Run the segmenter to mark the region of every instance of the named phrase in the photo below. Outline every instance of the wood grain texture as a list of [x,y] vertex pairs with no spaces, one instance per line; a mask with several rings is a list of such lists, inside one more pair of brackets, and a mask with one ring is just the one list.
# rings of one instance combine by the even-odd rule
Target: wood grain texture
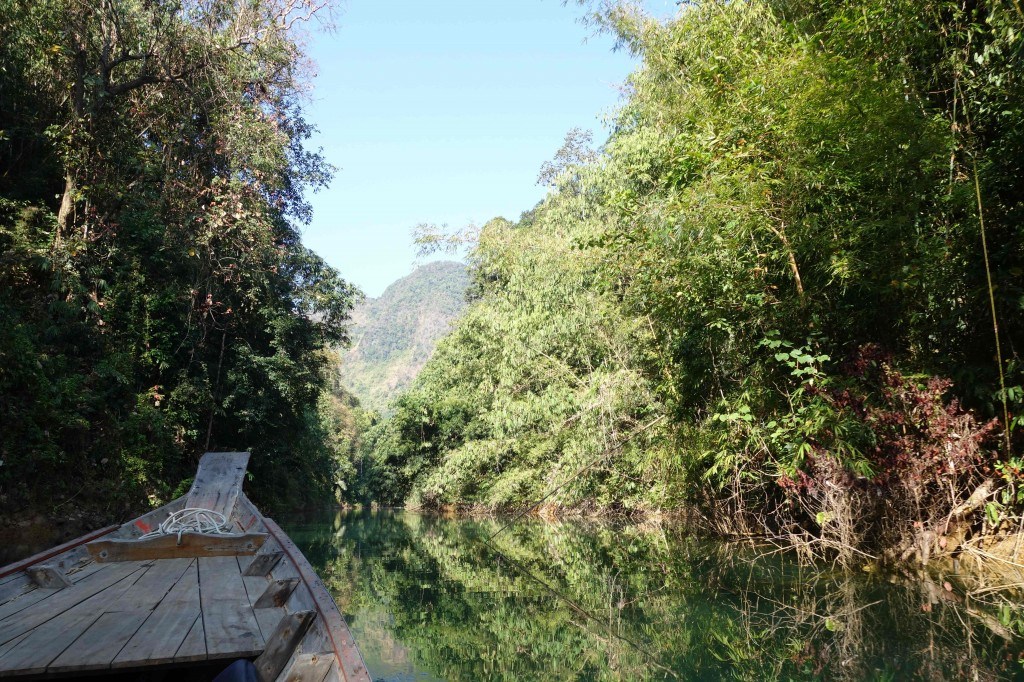
[[194,482],[186,498],[185,507],[207,509],[220,513],[227,517],[231,517],[237,499],[241,491],[241,487],[250,455],[246,452],[208,452],[201,458]]
[[251,533],[239,535],[225,535],[194,533],[183,533],[179,541],[178,535],[163,535],[141,540],[133,539],[103,539],[89,543],[86,547],[96,562],[135,561],[149,559],[169,559],[187,557],[204,557],[246,555],[254,555],[267,538],[265,533]]
[[[42,605],[35,606],[38,602],[56,595],[57,592],[50,590],[40,590],[23,572],[22,575],[28,584],[17,594],[0,606],[0,623],[14,614],[30,608],[48,608]],[[92,563],[78,572],[68,576],[73,584],[79,582],[105,567]]]
[[[200,632],[202,627],[199,578],[196,560],[188,560],[186,568],[176,582],[112,661],[110,666],[118,668],[171,663],[198,620]],[[201,660],[206,658],[205,641],[203,637],[201,658],[196,658],[195,648],[189,650],[193,657],[187,660]]]
[[[286,610],[283,606],[278,608],[266,608],[254,609],[255,616],[264,640],[270,636],[276,628],[278,623],[286,614]],[[254,605],[270,583],[270,578],[263,576],[247,576],[242,573],[242,579],[251,605]],[[237,557],[240,569],[248,560],[244,557]]]
[[65,587],[70,587],[72,584],[62,569],[54,565],[46,564],[36,564],[25,569],[26,574],[37,586],[43,589],[61,589]]
[[149,616],[151,613],[148,609],[135,611],[120,611],[103,613],[55,659],[47,667],[47,672],[54,673],[109,669],[111,662]]
[[0,621],[0,645],[55,618],[110,587],[147,568],[151,564],[142,562],[126,562],[121,564],[111,565],[90,575],[68,588],[56,591],[48,591],[52,596],[30,609],[23,610]]
[[270,581],[264,591],[253,604],[253,609],[261,609],[277,607],[282,607],[287,603],[290,596],[299,583],[299,578],[290,578]]
[[[19,624],[26,627],[23,637],[16,637],[13,646],[4,645],[0,660],[0,676],[35,674],[44,672],[53,660],[76,641],[102,617],[106,605],[118,603],[122,596],[129,591],[138,579],[149,568],[150,564],[141,564],[118,580],[88,597],[55,614],[43,614],[51,617],[27,624],[22,618]],[[62,596],[74,591],[73,587],[61,591]]]
[[271,551],[273,552],[258,553],[247,566],[243,572],[244,576],[268,576],[284,555],[282,551]]
[[[320,620],[325,626],[332,648],[335,652],[344,678],[348,682],[370,682],[370,677],[353,638],[332,597],[305,558],[291,540],[272,519],[264,518],[264,524],[271,536],[281,545],[282,549],[299,574],[314,604]],[[292,599],[299,595],[302,590],[297,590]]]
[[241,657],[259,654],[263,650],[264,640],[251,606],[242,578],[236,557],[205,557],[199,559],[200,594],[208,658],[231,656]]
[[37,588],[37,585],[23,572],[8,577],[0,587],[0,606],[20,597],[26,593]]
[[282,682],[322,682],[335,660],[334,652],[321,652],[319,653],[305,653],[294,656],[287,667],[277,679]]
[[291,613],[281,620],[273,633],[267,640],[266,646],[263,652],[254,662],[262,682],[272,682],[277,679],[291,658],[300,642],[317,616],[315,611],[310,610]]

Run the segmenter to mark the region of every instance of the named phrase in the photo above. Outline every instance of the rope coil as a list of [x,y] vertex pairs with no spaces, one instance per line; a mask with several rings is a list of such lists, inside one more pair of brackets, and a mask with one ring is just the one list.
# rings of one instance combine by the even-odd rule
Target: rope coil
[[177,535],[179,545],[183,533],[189,532],[220,535],[231,535],[231,525],[225,515],[216,511],[200,508],[184,508],[173,513],[156,528],[142,535],[137,539],[141,540],[166,535]]

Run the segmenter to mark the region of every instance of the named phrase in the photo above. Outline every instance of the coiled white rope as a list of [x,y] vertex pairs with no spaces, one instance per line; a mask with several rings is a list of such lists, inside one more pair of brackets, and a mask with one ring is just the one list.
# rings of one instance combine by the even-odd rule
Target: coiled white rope
[[189,532],[223,535],[231,534],[231,525],[224,514],[212,510],[200,508],[184,508],[173,513],[156,528],[140,536],[139,540],[168,535],[176,534],[180,545],[183,532]]

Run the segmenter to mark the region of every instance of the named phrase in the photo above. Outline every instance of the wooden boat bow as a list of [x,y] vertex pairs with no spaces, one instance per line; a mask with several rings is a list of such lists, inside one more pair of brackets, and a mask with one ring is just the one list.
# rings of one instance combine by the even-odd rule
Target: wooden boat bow
[[[190,493],[122,525],[108,527],[0,569],[0,677],[77,675],[87,671],[131,672],[186,664],[215,670],[238,658],[252,659],[261,681],[370,681],[369,675],[349,630],[333,598],[300,551],[275,522],[263,516],[241,490],[250,453],[207,453],[202,458]],[[189,508],[208,510],[224,517],[224,530],[213,534],[187,531],[152,533],[174,513]]]

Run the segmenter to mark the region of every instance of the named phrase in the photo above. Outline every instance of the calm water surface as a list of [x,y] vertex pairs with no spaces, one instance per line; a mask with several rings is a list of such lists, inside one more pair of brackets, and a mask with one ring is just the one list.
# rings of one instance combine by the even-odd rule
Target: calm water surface
[[800,565],[786,553],[769,554],[697,538],[661,526],[520,521],[488,543],[487,538],[503,524],[490,520],[454,519],[403,512],[339,512],[332,510],[283,519],[283,525],[333,591],[375,680],[643,680],[647,679],[938,680],[1024,679],[1024,646],[1017,608],[984,609],[950,599],[929,583],[901,583]]

